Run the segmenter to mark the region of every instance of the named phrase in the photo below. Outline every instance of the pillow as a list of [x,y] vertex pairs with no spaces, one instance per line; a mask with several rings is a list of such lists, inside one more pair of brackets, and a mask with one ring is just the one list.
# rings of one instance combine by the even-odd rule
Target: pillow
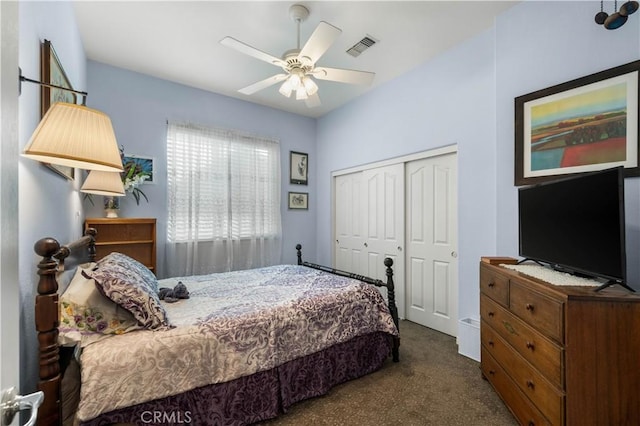
[[82,272],[90,269],[97,264],[93,263],[78,266],[74,275],[67,288],[60,297],[60,313],[59,342],[63,345],[71,345],[79,343],[83,346],[110,335],[121,334],[141,328],[134,317],[127,311],[99,292],[93,280],[85,277]]
[[123,308],[130,312],[141,326],[148,329],[161,329],[168,328],[169,324],[166,312],[159,299],[157,279],[149,269],[137,261],[121,253],[113,252],[101,259],[93,270],[84,271],[86,275],[94,279],[100,292]]

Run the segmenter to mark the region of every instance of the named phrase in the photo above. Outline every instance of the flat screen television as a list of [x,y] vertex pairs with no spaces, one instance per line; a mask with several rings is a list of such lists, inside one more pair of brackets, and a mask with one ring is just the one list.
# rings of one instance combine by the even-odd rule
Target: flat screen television
[[607,284],[620,284],[629,289],[626,285],[625,216],[623,166],[595,172],[583,173],[575,176],[531,186],[519,188],[519,255],[524,258],[549,264],[554,269],[578,275],[608,279]]

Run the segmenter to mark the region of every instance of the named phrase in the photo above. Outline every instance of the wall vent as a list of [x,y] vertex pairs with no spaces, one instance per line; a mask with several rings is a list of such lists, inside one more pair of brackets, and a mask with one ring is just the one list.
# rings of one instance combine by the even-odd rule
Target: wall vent
[[379,41],[370,36],[366,36],[358,42],[345,52],[354,57],[357,57],[365,51],[374,45]]

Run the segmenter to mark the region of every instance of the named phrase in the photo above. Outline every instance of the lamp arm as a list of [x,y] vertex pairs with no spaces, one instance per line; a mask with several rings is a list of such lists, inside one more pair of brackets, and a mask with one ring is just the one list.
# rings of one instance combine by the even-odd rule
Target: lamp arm
[[38,84],[42,86],[48,87],[75,93],[83,96],[82,105],[86,107],[86,99],[89,93],[82,91],[80,91],[60,86],[42,82],[28,78],[23,76],[20,67],[19,70],[19,74],[20,88],[19,93],[21,93],[21,84],[23,81]]

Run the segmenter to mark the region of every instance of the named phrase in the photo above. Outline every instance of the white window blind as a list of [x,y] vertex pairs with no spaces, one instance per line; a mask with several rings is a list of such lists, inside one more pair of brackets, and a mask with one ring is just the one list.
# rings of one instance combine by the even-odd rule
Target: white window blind
[[207,241],[264,237],[279,237],[281,230],[280,205],[280,149],[277,141],[223,129],[208,128],[191,124],[169,123],[167,140],[168,234],[168,242]]

